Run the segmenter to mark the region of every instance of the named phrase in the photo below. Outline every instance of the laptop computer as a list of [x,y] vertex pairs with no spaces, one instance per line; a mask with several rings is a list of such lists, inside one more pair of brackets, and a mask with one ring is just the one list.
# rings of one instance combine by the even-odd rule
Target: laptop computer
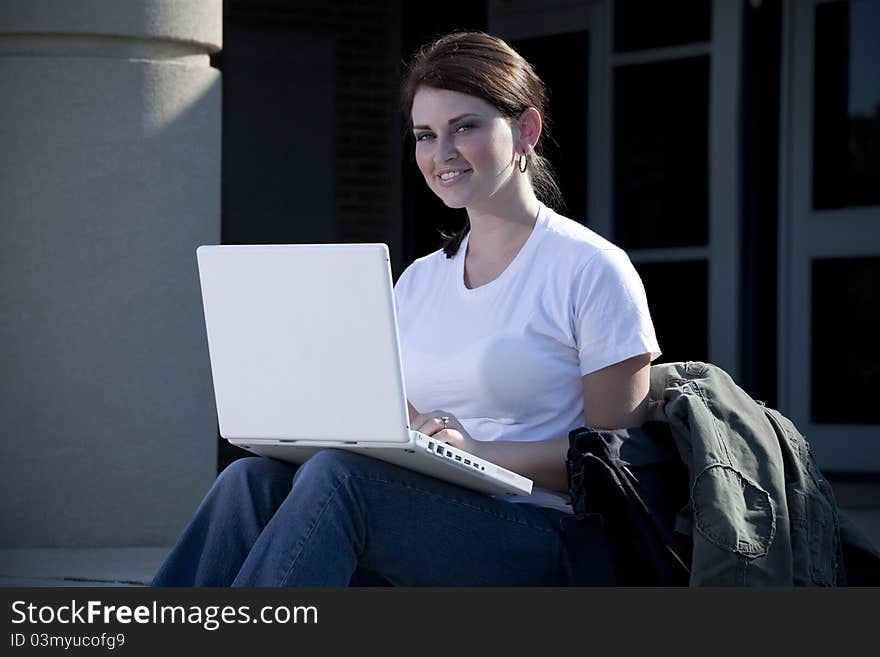
[[322,244],[314,245],[205,245],[196,249],[220,435],[231,443],[256,454],[300,464],[320,449],[335,448],[355,451],[487,494],[531,495],[533,481],[516,473],[410,429],[398,336],[389,253],[386,244]]

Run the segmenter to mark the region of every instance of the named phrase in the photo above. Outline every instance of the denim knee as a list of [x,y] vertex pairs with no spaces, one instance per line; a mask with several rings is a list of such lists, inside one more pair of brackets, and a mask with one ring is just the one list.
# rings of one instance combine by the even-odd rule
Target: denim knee
[[223,480],[232,479],[236,480],[249,478],[253,472],[254,475],[266,467],[264,462],[269,460],[262,457],[256,456],[250,456],[237,459],[229,464],[218,476],[218,480]]
[[215,485],[233,485],[255,481],[264,481],[277,478],[292,481],[296,469],[295,465],[260,456],[250,456],[237,459],[228,465],[218,476]]
[[321,450],[308,459],[300,468],[299,476],[329,475],[336,480],[346,478],[354,472],[361,471],[374,465],[381,465],[381,462],[367,456],[345,450],[329,448]]
[[356,495],[357,483],[361,478],[353,475],[374,474],[392,466],[384,462],[371,457],[341,449],[330,448],[322,450],[313,455],[299,468],[295,480],[300,490],[310,489],[314,492],[321,490],[344,490],[350,495]]

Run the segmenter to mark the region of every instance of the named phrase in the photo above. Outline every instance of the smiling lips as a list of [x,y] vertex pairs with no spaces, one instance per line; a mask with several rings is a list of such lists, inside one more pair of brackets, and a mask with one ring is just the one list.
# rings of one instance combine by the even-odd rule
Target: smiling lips
[[461,180],[464,174],[469,173],[472,169],[463,169],[459,170],[445,169],[436,174],[440,185],[446,187],[454,184]]

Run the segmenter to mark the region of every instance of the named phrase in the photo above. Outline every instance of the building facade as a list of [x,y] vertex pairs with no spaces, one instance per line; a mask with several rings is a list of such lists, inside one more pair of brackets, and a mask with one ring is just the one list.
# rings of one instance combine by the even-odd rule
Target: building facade
[[[379,2],[365,10],[340,1],[321,11],[304,2],[234,1],[227,3],[226,28],[250,12],[292,33],[313,32],[316,11],[324,17],[323,32],[336,43],[335,237],[344,241],[379,239],[390,243],[395,270],[439,246],[438,229],[455,227],[463,215],[444,208],[424,187],[414,165],[396,95],[402,62],[432,36],[455,29],[482,29],[507,39],[531,61],[550,89],[550,160],[555,164],[569,214],[625,248],[644,279],[665,360],[708,360],[726,369],[749,393],[788,414],[807,435],[819,463],[827,472],[880,473],[880,419],[870,398],[880,381],[880,360],[867,345],[880,328],[880,303],[874,282],[880,279],[880,178],[878,156],[880,89],[874,69],[880,35],[877,0],[681,0],[665,3],[636,0],[497,0],[452,3],[441,13],[415,3]],[[352,23],[370,28],[370,41],[346,46]],[[236,94],[228,78],[226,99]],[[224,214],[224,227],[237,219]]]
[[550,89],[548,156],[557,171],[569,215],[624,247],[644,280],[665,360],[707,360],[724,368],[752,395],[783,411],[806,434],[820,467],[831,476],[880,478],[880,359],[869,340],[880,333],[880,87],[880,0],[453,0],[438,8],[396,0],[202,0],[188,4],[168,0],[15,0],[0,7],[0,267],[0,337],[3,495],[0,510],[3,547],[74,545],[168,545],[176,537],[218,471],[239,453],[218,438],[195,265],[195,247],[202,243],[387,242],[396,276],[412,260],[439,247],[439,233],[463,219],[430,196],[415,167],[398,96],[403,62],[422,42],[453,29],[484,29],[508,40],[532,62]]

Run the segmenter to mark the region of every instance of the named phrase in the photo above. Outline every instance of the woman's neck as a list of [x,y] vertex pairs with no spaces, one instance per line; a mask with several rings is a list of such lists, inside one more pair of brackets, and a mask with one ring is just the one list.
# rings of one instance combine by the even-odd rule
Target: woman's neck
[[511,195],[509,199],[493,199],[492,203],[479,208],[467,208],[470,224],[470,234],[468,240],[468,253],[477,254],[482,258],[494,258],[518,251],[531,232],[535,224],[540,203],[530,185],[520,193]]

